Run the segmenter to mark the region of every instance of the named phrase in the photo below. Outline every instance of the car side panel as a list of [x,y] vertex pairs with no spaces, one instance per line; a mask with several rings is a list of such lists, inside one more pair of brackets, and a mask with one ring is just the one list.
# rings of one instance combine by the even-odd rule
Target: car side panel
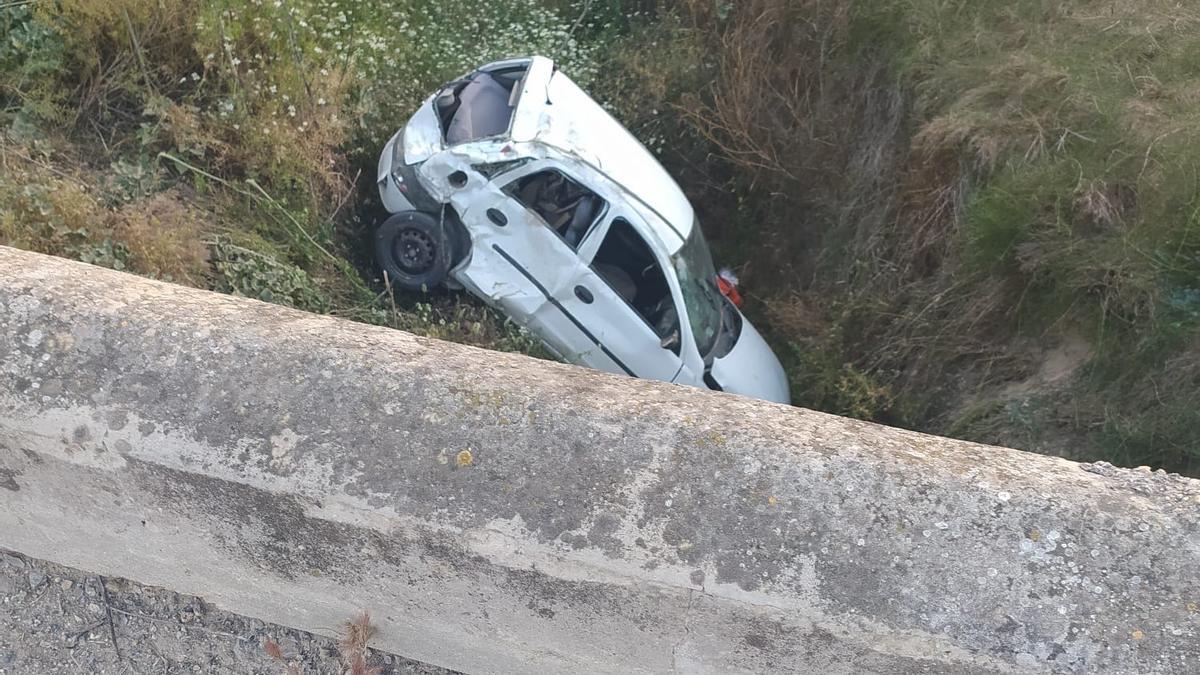
[[[606,349],[609,357],[619,364],[622,371],[636,377],[672,382],[682,366],[680,358],[670,351],[660,346],[658,337],[645,322],[602,278],[589,267],[584,267],[570,285],[556,289],[555,293],[566,310],[583,322]],[[577,288],[590,295],[592,302],[587,302],[577,294]]]
[[[472,253],[469,262],[454,272],[454,278],[469,290],[539,336],[549,349],[568,362],[610,372],[625,373],[615,360],[608,357],[586,327],[561,306],[552,290],[568,286],[582,271],[582,265],[575,254],[535,216],[476,171],[462,158],[444,152],[422,166],[421,173],[428,183],[438,182],[436,189],[443,191],[460,216],[472,238]],[[461,170],[467,177],[467,184],[456,188],[441,178]],[[500,214],[503,226],[495,223],[489,211]]]

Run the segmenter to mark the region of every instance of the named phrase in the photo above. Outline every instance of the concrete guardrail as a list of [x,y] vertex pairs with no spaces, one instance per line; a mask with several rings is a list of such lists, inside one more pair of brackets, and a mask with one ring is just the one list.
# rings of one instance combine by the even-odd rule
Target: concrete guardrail
[[803,410],[474,349],[0,247],[0,546],[75,567],[203,596],[224,609],[299,628],[330,627],[366,608],[380,629],[375,647],[467,672],[1036,672],[1041,671],[1200,672],[1200,482],[1161,473],[1118,469],[922,435]]

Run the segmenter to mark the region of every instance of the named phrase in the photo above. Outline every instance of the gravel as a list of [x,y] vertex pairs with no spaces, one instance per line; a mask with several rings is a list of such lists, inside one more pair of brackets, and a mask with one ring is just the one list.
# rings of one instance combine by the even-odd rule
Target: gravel
[[[222,611],[198,598],[113,577],[101,577],[0,549],[0,675],[72,673],[120,674],[129,673],[249,673],[269,675],[342,675],[345,671],[335,635],[317,635]],[[447,675],[450,671],[369,649],[365,663],[383,673],[422,675]]]

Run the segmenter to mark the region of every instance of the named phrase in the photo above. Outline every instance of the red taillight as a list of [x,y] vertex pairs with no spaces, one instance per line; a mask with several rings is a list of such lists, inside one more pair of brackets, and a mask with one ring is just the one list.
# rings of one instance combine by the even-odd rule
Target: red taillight
[[717,275],[717,281],[720,292],[728,298],[736,307],[740,308],[743,304],[743,300],[736,288],[736,277],[729,279],[724,273]]

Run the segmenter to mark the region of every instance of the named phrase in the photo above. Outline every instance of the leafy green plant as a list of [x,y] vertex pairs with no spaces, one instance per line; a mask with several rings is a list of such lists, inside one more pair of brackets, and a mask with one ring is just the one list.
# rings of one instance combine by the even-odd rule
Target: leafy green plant
[[76,258],[83,262],[119,270],[126,270],[129,266],[130,253],[127,247],[121,242],[114,242],[111,238],[106,238],[97,244],[83,245],[77,247],[72,252]]
[[17,129],[36,127],[30,118],[55,115],[53,104],[59,97],[52,84],[54,77],[62,68],[67,47],[55,29],[35,16],[33,3],[5,3],[0,9],[0,102],[6,110],[17,110],[15,117],[22,121]]
[[296,266],[279,260],[269,255],[239,246],[220,238],[213,244],[213,264],[216,274],[216,289],[225,292],[315,312],[327,312],[330,308],[330,302],[304,270]]
[[145,154],[132,159],[121,158],[110,164],[109,180],[110,184],[108,192],[114,202],[129,202],[144,199],[152,195],[160,189],[162,182],[162,177],[156,162],[154,162]]

